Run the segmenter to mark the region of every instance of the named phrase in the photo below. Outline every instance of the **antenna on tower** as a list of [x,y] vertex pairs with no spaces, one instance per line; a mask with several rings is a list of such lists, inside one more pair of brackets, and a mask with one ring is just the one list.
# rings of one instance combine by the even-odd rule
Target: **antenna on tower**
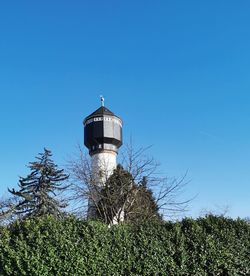
[[105,107],[104,106],[104,102],[105,100],[103,96],[101,94],[100,96],[101,102],[101,106]]

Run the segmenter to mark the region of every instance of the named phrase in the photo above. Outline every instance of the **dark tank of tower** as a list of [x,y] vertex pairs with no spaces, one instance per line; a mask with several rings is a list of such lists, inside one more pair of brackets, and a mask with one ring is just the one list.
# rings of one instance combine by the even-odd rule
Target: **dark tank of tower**
[[84,144],[89,150],[89,154],[93,155],[100,152],[112,152],[117,153],[119,148],[122,144],[122,120],[107,108],[102,106],[94,112],[85,118],[83,122],[84,126]]

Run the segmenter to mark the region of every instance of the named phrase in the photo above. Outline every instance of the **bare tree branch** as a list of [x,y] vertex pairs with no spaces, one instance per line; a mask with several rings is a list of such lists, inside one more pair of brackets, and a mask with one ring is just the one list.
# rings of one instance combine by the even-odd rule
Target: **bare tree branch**
[[[78,211],[81,210],[82,214],[86,214],[87,210],[93,208],[95,212],[103,215],[103,220],[108,223],[115,219],[118,223],[124,219],[134,216],[140,216],[143,206],[145,213],[148,207],[145,205],[146,199],[141,196],[144,191],[152,192],[155,203],[161,215],[165,218],[170,218],[173,214],[185,212],[193,198],[185,200],[181,199],[187,184],[190,182],[186,180],[187,176],[187,172],[180,178],[169,178],[165,175],[159,172],[159,163],[147,155],[147,150],[152,147],[135,149],[131,143],[124,146],[124,150],[121,153],[120,161],[123,168],[128,173],[127,177],[119,177],[112,179],[107,177],[106,181],[101,186],[96,180],[93,174],[91,159],[79,146],[79,156],[75,159],[71,159],[68,166],[72,181],[71,190],[72,197],[71,198]],[[147,183],[145,187],[141,186],[145,178]],[[155,215],[148,213],[148,217]],[[131,179],[128,185],[129,174]]]

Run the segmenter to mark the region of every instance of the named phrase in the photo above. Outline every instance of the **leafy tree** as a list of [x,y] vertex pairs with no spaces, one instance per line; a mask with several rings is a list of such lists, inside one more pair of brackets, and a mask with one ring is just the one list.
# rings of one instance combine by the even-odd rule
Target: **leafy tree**
[[65,174],[63,169],[58,169],[56,164],[50,159],[52,155],[51,151],[45,148],[44,147],[44,152],[39,154],[36,158],[37,160],[29,163],[28,167],[30,168],[31,172],[27,177],[20,177],[18,186],[20,188],[17,192],[14,188],[13,190],[8,189],[11,194],[18,199],[17,203],[13,209],[14,214],[19,217],[24,218],[38,216],[48,215],[52,215],[56,217],[62,214],[62,208],[65,208],[66,206],[65,202],[61,201],[56,198],[57,194],[55,193],[66,189],[67,187],[62,185],[63,181],[68,179],[69,175]]

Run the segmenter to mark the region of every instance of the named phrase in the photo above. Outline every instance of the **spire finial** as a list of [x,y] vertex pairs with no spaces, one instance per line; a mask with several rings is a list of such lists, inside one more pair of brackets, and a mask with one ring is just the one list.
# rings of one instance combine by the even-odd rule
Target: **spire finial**
[[105,107],[104,106],[104,102],[105,100],[103,96],[101,94],[100,96],[101,102],[101,106]]

